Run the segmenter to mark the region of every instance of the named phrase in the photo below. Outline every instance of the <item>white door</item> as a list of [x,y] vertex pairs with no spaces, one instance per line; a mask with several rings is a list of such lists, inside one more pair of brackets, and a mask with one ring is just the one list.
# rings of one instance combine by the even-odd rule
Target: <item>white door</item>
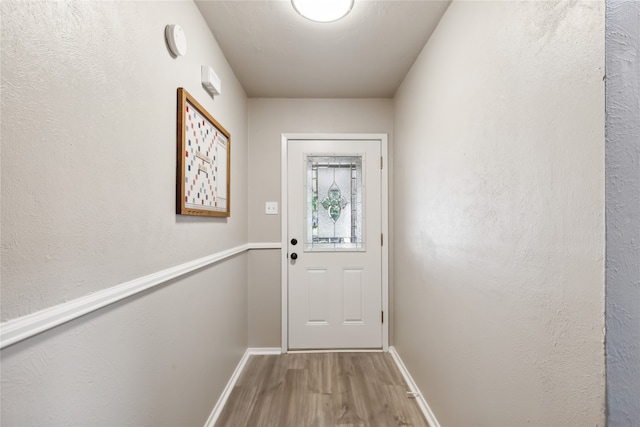
[[303,349],[382,348],[382,263],[381,140],[289,140],[287,148],[287,199],[288,303],[288,349]]

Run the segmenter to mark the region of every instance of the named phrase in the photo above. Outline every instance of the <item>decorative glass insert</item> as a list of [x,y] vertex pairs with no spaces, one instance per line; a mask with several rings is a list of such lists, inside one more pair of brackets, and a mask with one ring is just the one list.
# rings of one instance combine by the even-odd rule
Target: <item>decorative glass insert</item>
[[364,250],[363,179],[363,155],[343,156],[328,156],[306,155],[306,161],[306,241],[305,250],[311,250],[330,251],[335,250]]

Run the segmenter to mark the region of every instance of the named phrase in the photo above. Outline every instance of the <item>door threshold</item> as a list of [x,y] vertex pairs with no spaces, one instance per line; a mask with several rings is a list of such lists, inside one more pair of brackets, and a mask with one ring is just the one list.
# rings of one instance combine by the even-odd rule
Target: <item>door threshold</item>
[[381,352],[385,351],[381,348],[364,348],[350,349],[347,348],[343,349],[291,349],[287,350],[287,353],[293,353],[297,354],[308,353],[354,353],[363,352],[361,353],[368,352]]

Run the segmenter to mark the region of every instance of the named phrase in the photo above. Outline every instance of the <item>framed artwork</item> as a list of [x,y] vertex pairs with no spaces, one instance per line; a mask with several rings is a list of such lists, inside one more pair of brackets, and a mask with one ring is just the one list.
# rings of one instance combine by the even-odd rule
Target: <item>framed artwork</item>
[[184,88],[178,88],[177,93],[178,102],[177,117],[177,214],[222,217],[230,217],[230,135]]

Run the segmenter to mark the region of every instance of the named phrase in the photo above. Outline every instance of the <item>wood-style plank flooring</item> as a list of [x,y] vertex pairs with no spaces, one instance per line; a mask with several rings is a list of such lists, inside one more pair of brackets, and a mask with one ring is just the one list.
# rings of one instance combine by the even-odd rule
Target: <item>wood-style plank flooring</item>
[[392,359],[388,353],[291,353],[280,355],[267,355],[251,356],[246,365],[214,427],[374,427],[414,426],[429,427],[416,402],[407,396],[407,386]]

